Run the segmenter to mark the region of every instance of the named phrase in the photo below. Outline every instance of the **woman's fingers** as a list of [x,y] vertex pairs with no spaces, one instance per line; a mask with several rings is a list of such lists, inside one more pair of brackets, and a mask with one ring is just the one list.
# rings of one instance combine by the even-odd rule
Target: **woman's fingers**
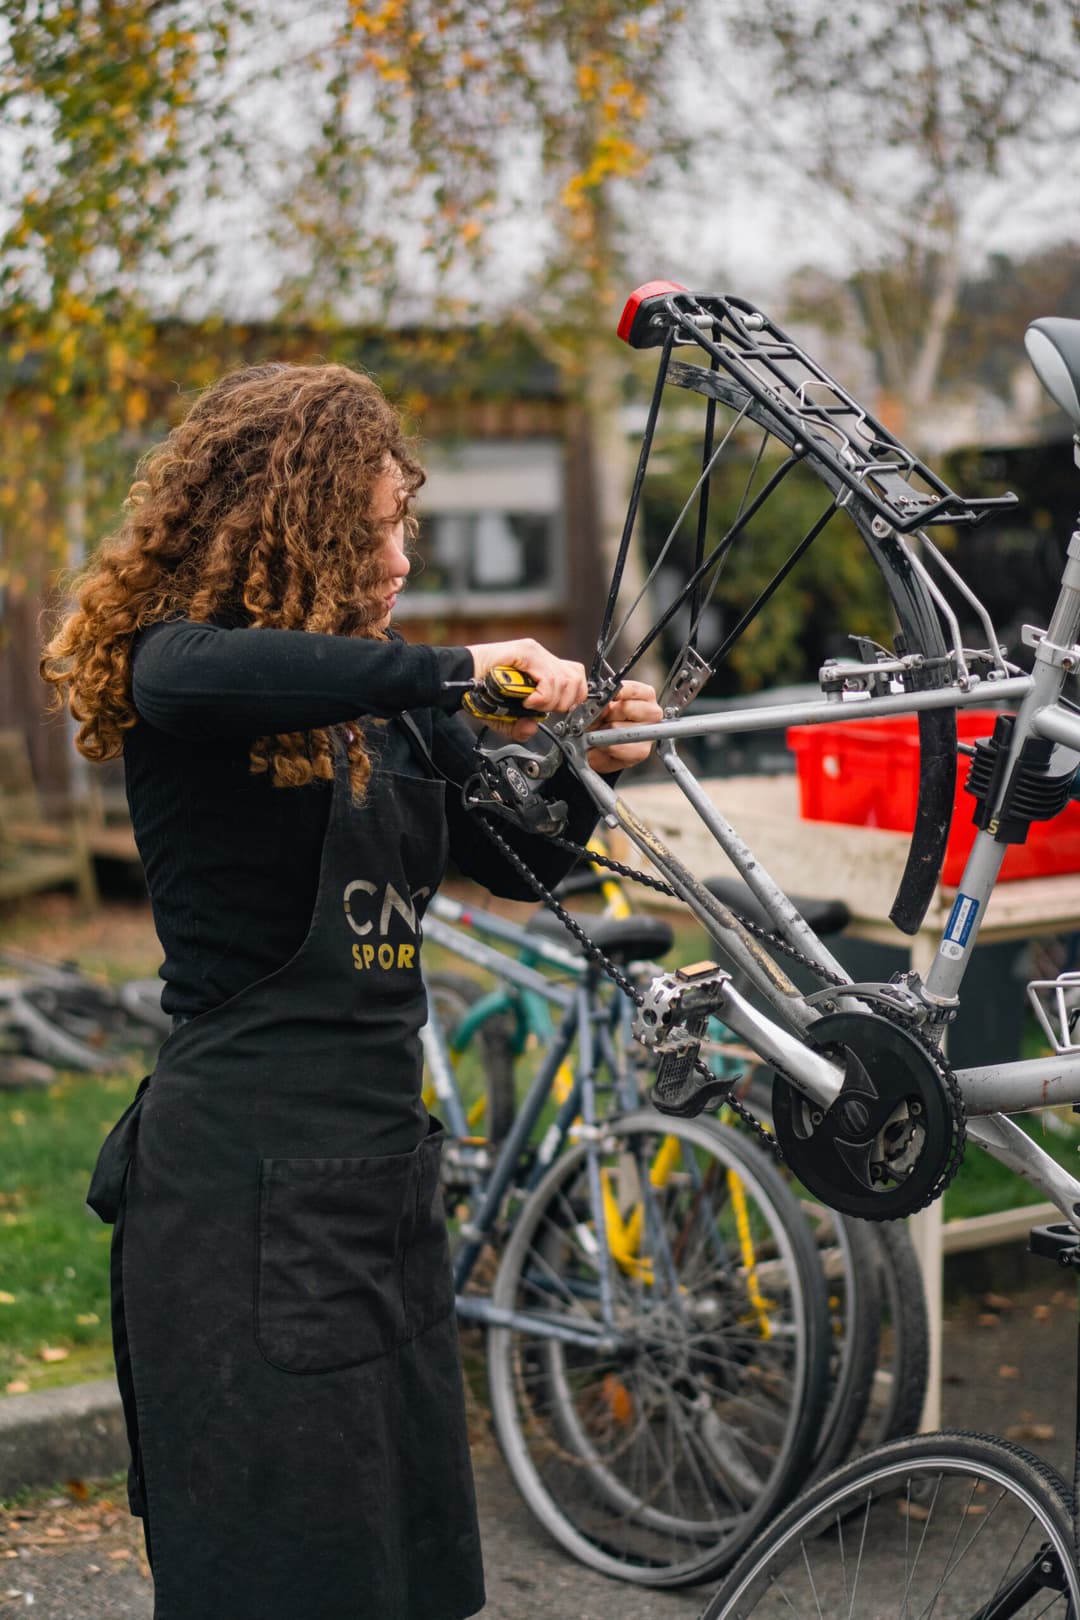
[[528,655],[528,661],[515,665],[532,676],[536,683],[536,692],[524,701],[524,707],[543,711],[565,713],[585,700],[587,693],[587,682],[584,667],[579,663],[560,659],[539,647]]
[[642,700],[633,700],[626,702],[617,702],[611,705],[601,718],[597,722],[593,729],[609,729],[615,726],[634,724],[651,724],[662,720],[664,714],[657,703]]
[[540,711],[564,713],[584,700],[588,692],[584,667],[579,663],[559,658],[530,637],[516,641],[472,646],[468,649],[473,656],[475,676],[480,679],[496,666],[509,666],[529,675],[536,684],[536,691],[524,700],[524,707]]
[[643,762],[651,754],[652,744],[643,742],[616,745],[606,748],[593,748],[588,751],[587,761],[591,768],[601,774],[609,773],[627,768]]
[[[593,729],[600,731],[618,726],[655,723],[663,719],[663,714],[652,686],[636,681],[626,681],[612,701],[599,717]],[[652,743],[640,741],[590,749],[588,755],[588,762],[593,769],[601,773],[609,773],[643,762],[651,753]]]
[[643,762],[651,753],[651,745],[646,743],[640,744],[625,744],[602,749],[596,748],[588,751],[587,761],[591,768],[600,774],[605,774],[624,769]]
[[[530,676],[535,684],[535,691],[523,701],[523,707],[540,712],[566,713],[584,701],[588,693],[586,673],[583,665],[575,661],[561,659],[530,637],[514,641],[470,646],[476,678],[481,678],[499,665],[517,669]],[[655,723],[663,718],[654,688],[643,682],[628,679],[594,723],[594,730],[623,725]],[[650,745],[644,744],[621,744],[617,754],[610,750],[602,751],[620,763],[606,767],[613,770],[647,757]],[[536,723],[521,719],[508,728],[515,739],[524,740],[536,731]]]
[[645,701],[657,707],[657,695],[654,687],[646,683],[634,680],[624,680],[613,701],[617,702],[636,701]]
[[656,723],[664,718],[653,687],[642,682],[626,681],[612,701],[598,719],[595,729],[609,728],[616,725]]

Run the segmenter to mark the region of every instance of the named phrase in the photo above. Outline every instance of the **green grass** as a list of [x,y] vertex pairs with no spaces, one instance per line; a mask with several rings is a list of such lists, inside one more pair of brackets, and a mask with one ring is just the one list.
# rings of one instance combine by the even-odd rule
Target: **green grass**
[[[100,1143],[133,1094],[141,1069],[133,1063],[130,1072],[106,1077],[69,1074],[46,1090],[4,1093],[0,1107],[0,1391],[13,1383],[34,1389],[109,1375],[112,1365],[109,1319],[108,1259],[111,1231],[85,1206],[85,1194]],[[42,1356],[47,1352],[67,1351],[63,1359]]]
[[111,1509],[116,1499],[122,1500],[126,1497],[127,1474],[126,1470],[89,1481],[73,1480],[59,1484],[26,1486],[7,1496],[0,1496],[0,1510],[12,1512],[24,1511],[32,1513],[50,1507],[60,1495],[81,1505],[100,1505]]

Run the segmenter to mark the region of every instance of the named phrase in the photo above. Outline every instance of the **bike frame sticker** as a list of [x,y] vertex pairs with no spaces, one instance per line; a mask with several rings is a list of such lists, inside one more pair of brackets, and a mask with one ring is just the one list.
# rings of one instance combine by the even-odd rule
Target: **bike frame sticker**
[[946,926],[943,942],[941,946],[941,954],[951,959],[960,959],[964,954],[979,910],[979,901],[973,897],[958,892]]

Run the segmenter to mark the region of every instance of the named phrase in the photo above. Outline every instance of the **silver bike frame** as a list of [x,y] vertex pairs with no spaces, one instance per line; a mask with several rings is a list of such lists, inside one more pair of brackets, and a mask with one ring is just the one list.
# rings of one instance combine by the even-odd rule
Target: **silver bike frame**
[[[1047,632],[1030,634],[1036,648],[1033,674],[984,679],[922,693],[867,697],[837,697],[810,703],[772,706],[566,735],[561,745],[610,828],[619,828],[650,861],[766,1001],[781,1023],[758,1011],[739,1008],[737,1033],[764,1058],[783,1050],[786,1070],[812,1099],[828,1108],[844,1083],[841,1069],[805,1045],[805,1036],[821,1010],[809,1004],[765,950],[642,821],[613,787],[587,765],[587,749],[633,742],[658,742],[660,762],[770,917],[778,933],[823,968],[850,980],[737,832],[721,814],[674,749],[680,738],[848,721],[1005,701],[1019,705],[1003,782],[1027,737],[1044,737],[1080,753],[1080,715],[1060,703],[1064,680],[1080,666],[1080,531],[1070,541],[1060,594]],[[1080,1056],[1079,1052],[957,1071],[972,1140],[1038,1188],[1080,1231],[1080,1180],[1068,1174],[1005,1115],[1080,1101]],[[949,1003],[957,996],[1008,846],[981,830],[976,837],[947,923],[925,983],[928,1001]]]

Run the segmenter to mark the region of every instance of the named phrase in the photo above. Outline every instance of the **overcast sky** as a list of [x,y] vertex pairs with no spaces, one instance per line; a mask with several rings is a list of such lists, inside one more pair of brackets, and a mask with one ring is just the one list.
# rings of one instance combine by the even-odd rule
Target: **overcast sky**
[[[798,180],[801,169],[797,129],[770,98],[759,96],[765,115],[733,114],[736,94],[748,88],[729,77],[742,72],[742,58],[713,44],[680,70],[686,76],[675,97],[688,110],[689,127],[704,129],[711,118],[723,126],[717,138],[715,172],[710,173],[711,143],[703,141],[696,176],[676,180],[637,211],[627,271],[628,289],[641,280],[668,276],[698,287],[739,293],[768,307],[779,299],[784,281],[803,264],[840,276],[873,253],[873,236],[863,237],[836,205]],[[223,198],[208,201],[194,177],[183,221],[198,239],[220,248],[211,282],[198,301],[247,317],[270,314],[283,262],[265,247],[275,194],[287,195],[304,143],[319,126],[320,109],[308,85],[265,81],[244,89],[245,118],[259,150],[265,181],[257,189],[236,177]],[[1064,153],[1057,173],[1037,187],[1022,173],[995,188],[985,187],[970,232],[972,271],[989,250],[1022,255],[1053,241],[1080,240],[1080,184]],[[549,226],[539,209],[526,207],[495,238],[488,297],[511,300],[543,262]],[[272,48],[284,62],[317,44],[320,29],[330,41],[333,18],[325,7],[295,0],[293,35],[272,36]],[[435,289],[433,269],[415,237],[406,261],[405,297],[397,307],[406,315],[421,310]],[[258,52],[271,49],[269,36],[255,32],[255,63],[248,54],[228,69],[233,86],[259,69]],[[19,169],[14,133],[0,140],[0,183],[7,190]],[[154,281],[158,299],[167,308],[180,302],[179,285],[163,275]],[[765,175],[759,166],[766,147],[774,153],[774,167]],[[523,159],[521,191],[528,198],[530,187]],[[902,179],[906,155],[899,151],[897,179]]]

